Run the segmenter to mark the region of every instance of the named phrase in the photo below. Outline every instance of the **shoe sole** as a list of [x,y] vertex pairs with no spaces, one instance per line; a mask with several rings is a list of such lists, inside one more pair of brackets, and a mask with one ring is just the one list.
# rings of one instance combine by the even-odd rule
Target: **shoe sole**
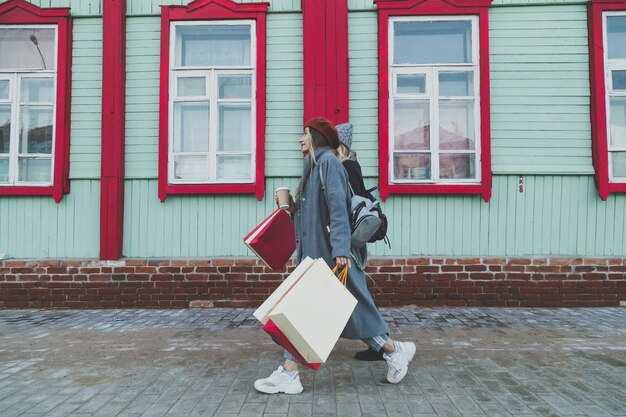
[[272,387],[260,387],[255,384],[254,383],[254,388],[258,391],[262,393],[269,394],[273,394],[284,393],[290,395],[301,394],[299,393],[303,392],[303,388],[301,385],[299,388],[292,390],[282,390],[276,387],[270,388]]
[[[387,377],[388,382],[392,384],[396,384],[402,381],[408,372],[408,366],[407,364],[400,372],[400,373],[396,379],[392,380],[388,379]],[[410,354],[410,356],[408,362],[410,362],[413,358],[416,352],[416,347],[413,343],[409,343],[408,346]]]

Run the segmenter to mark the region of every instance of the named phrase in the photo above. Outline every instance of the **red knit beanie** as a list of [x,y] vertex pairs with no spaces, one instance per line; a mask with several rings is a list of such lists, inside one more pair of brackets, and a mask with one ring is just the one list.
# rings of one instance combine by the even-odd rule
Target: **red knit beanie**
[[307,121],[303,126],[313,128],[317,130],[328,140],[329,146],[333,149],[337,149],[340,144],[339,136],[337,131],[333,123],[327,119],[322,117],[316,117]]

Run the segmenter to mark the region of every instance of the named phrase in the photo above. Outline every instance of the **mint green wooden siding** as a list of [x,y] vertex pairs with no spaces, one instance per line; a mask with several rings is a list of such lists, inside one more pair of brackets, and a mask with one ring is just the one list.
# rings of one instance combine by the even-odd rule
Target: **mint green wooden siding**
[[70,179],[82,178],[99,179],[100,175],[101,147],[102,59],[102,18],[76,18],[73,22],[72,92],[71,107]]
[[159,91],[160,47],[160,17],[131,17],[127,18],[126,99],[126,134],[125,143],[126,151],[125,160],[126,178],[157,178],[158,148]]
[[[524,192],[520,193],[518,188],[519,176],[494,176],[493,199],[488,204],[477,196],[393,196],[383,206],[390,220],[389,231],[392,250],[381,243],[370,245],[370,254],[377,255],[410,256],[537,256],[554,255],[577,256],[623,256],[626,252],[625,226],[626,210],[626,194],[613,195],[604,203],[598,197],[591,176],[524,176]],[[157,180],[135,180],[126,182],[124,254],[130,257],[165,257],[252,256],[242,242],[243,236],[273,210],[273,190],[283,184],[295,190],[297,179],[270,178],[267,182],[267,191],[263,202],[258,202],[251,196],[236,196],[172,197],[163,204],[157,200]]]
[[495,7],[490,10],[491,107],[492,150],[493,172],[498,173],[533,173],[578,174],[592,173],[590,121],[589,110],[589,75],[586,6],[582,4],[532,7]]
[[349,81],[350,95],[350,120],[354,127],[352,148],[357,154],[364,176],[369,177],[378,177],[379,166],[378,153],[378,63],[377,40],[377,12],[350,12],[348,24],[348,43],[350,63]]
[[[57,7],[70,7],[72,16],[97,16],[102,14],[102,0],[26,0],[42,8]],[[0,0],[1,4],[7,0]]]
[[42,197],[38,196],[14,198],[0,197],[0,252],[14,258],[97,258],[99,253],[99,204],[100,182],[96,180],[72,180],[71,185],[71,193],[63,197],[62,201],[58,204],[49,196]]

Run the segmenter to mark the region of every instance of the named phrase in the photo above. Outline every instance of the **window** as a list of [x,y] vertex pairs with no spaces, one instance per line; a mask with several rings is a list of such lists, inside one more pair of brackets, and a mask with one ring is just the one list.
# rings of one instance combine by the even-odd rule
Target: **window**
[[0,195],[41,194],[52,194],[58,203],[64,193],[69,191],[68,175],[69,115],[69,49],[69,9],[41,9],[24,1],[14,0],[0,5]]
[[607,105],[608,148],[609,156],[609,178],[611,182],[626,182],[626,12],[619,13],[608,13],[604,15],[604,23],[606,44],[605,49],[605,62]]
[[403,7],[398,9],[399,2],[387,3],[383,0],[377,2],[379,9],[379,41],[384,42],[379,58],[380,82],[380,141],[381,196],[384,200],[390,193],[479,193],[488,201],[491,191],[489,128],[489,93],[487,15],[484,8],[460,11],[455,6],[443,2],[425,7],[415,2],[404,2]]
[[[227,0],[200,0],[183,7],[172,6],[164,9],[169,31],[167,74],[167,136],[161,128],[161,141],[167,143],[167,154],[160,154],[160,197],[163,202],[167,194],[186,193],[254,193],[261,199],[263,194],[264,92],[264,32],[264,15],[258,10],[265,10],[268,6],[255,4],[238,5]],[[208,13],[217,3],[230,8],[219,13]]]

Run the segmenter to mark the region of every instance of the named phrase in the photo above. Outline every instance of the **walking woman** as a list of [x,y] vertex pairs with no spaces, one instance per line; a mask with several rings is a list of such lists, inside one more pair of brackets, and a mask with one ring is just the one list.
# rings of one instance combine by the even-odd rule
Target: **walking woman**
[[[359,301],[341,336],[348,339],[361,339],[369,346],[377,351],[383,350],[388,366],[387,380],[391,383],[398,383],[404,378],[408,370],[408,363],[412,360],[416,349],[414,343],[394,341],[387,336],[389,330],[373,301],[366,284],[364,272],[350,261],[350,250],[351,232],[349,220],[350,202],[347,173],[332,151],[340,146],[338,133],[332,122],[319,116],[306,122],[300,144],[304,159],[303,174],[296,192],[295,201],[290,210],[295,223],[296,234],[297,262],[300,263],[304,257],[323,258],[330,267],[336,265],[349,267],[347,288]],[[298,361],[286,350],[284,354],[285,362],[267,378],[255,381],[254,388],[261,392],[271,394],[280,393],[297,394],[303,391],[298,372]],[[325,183],[322,187],[322,175]]]

